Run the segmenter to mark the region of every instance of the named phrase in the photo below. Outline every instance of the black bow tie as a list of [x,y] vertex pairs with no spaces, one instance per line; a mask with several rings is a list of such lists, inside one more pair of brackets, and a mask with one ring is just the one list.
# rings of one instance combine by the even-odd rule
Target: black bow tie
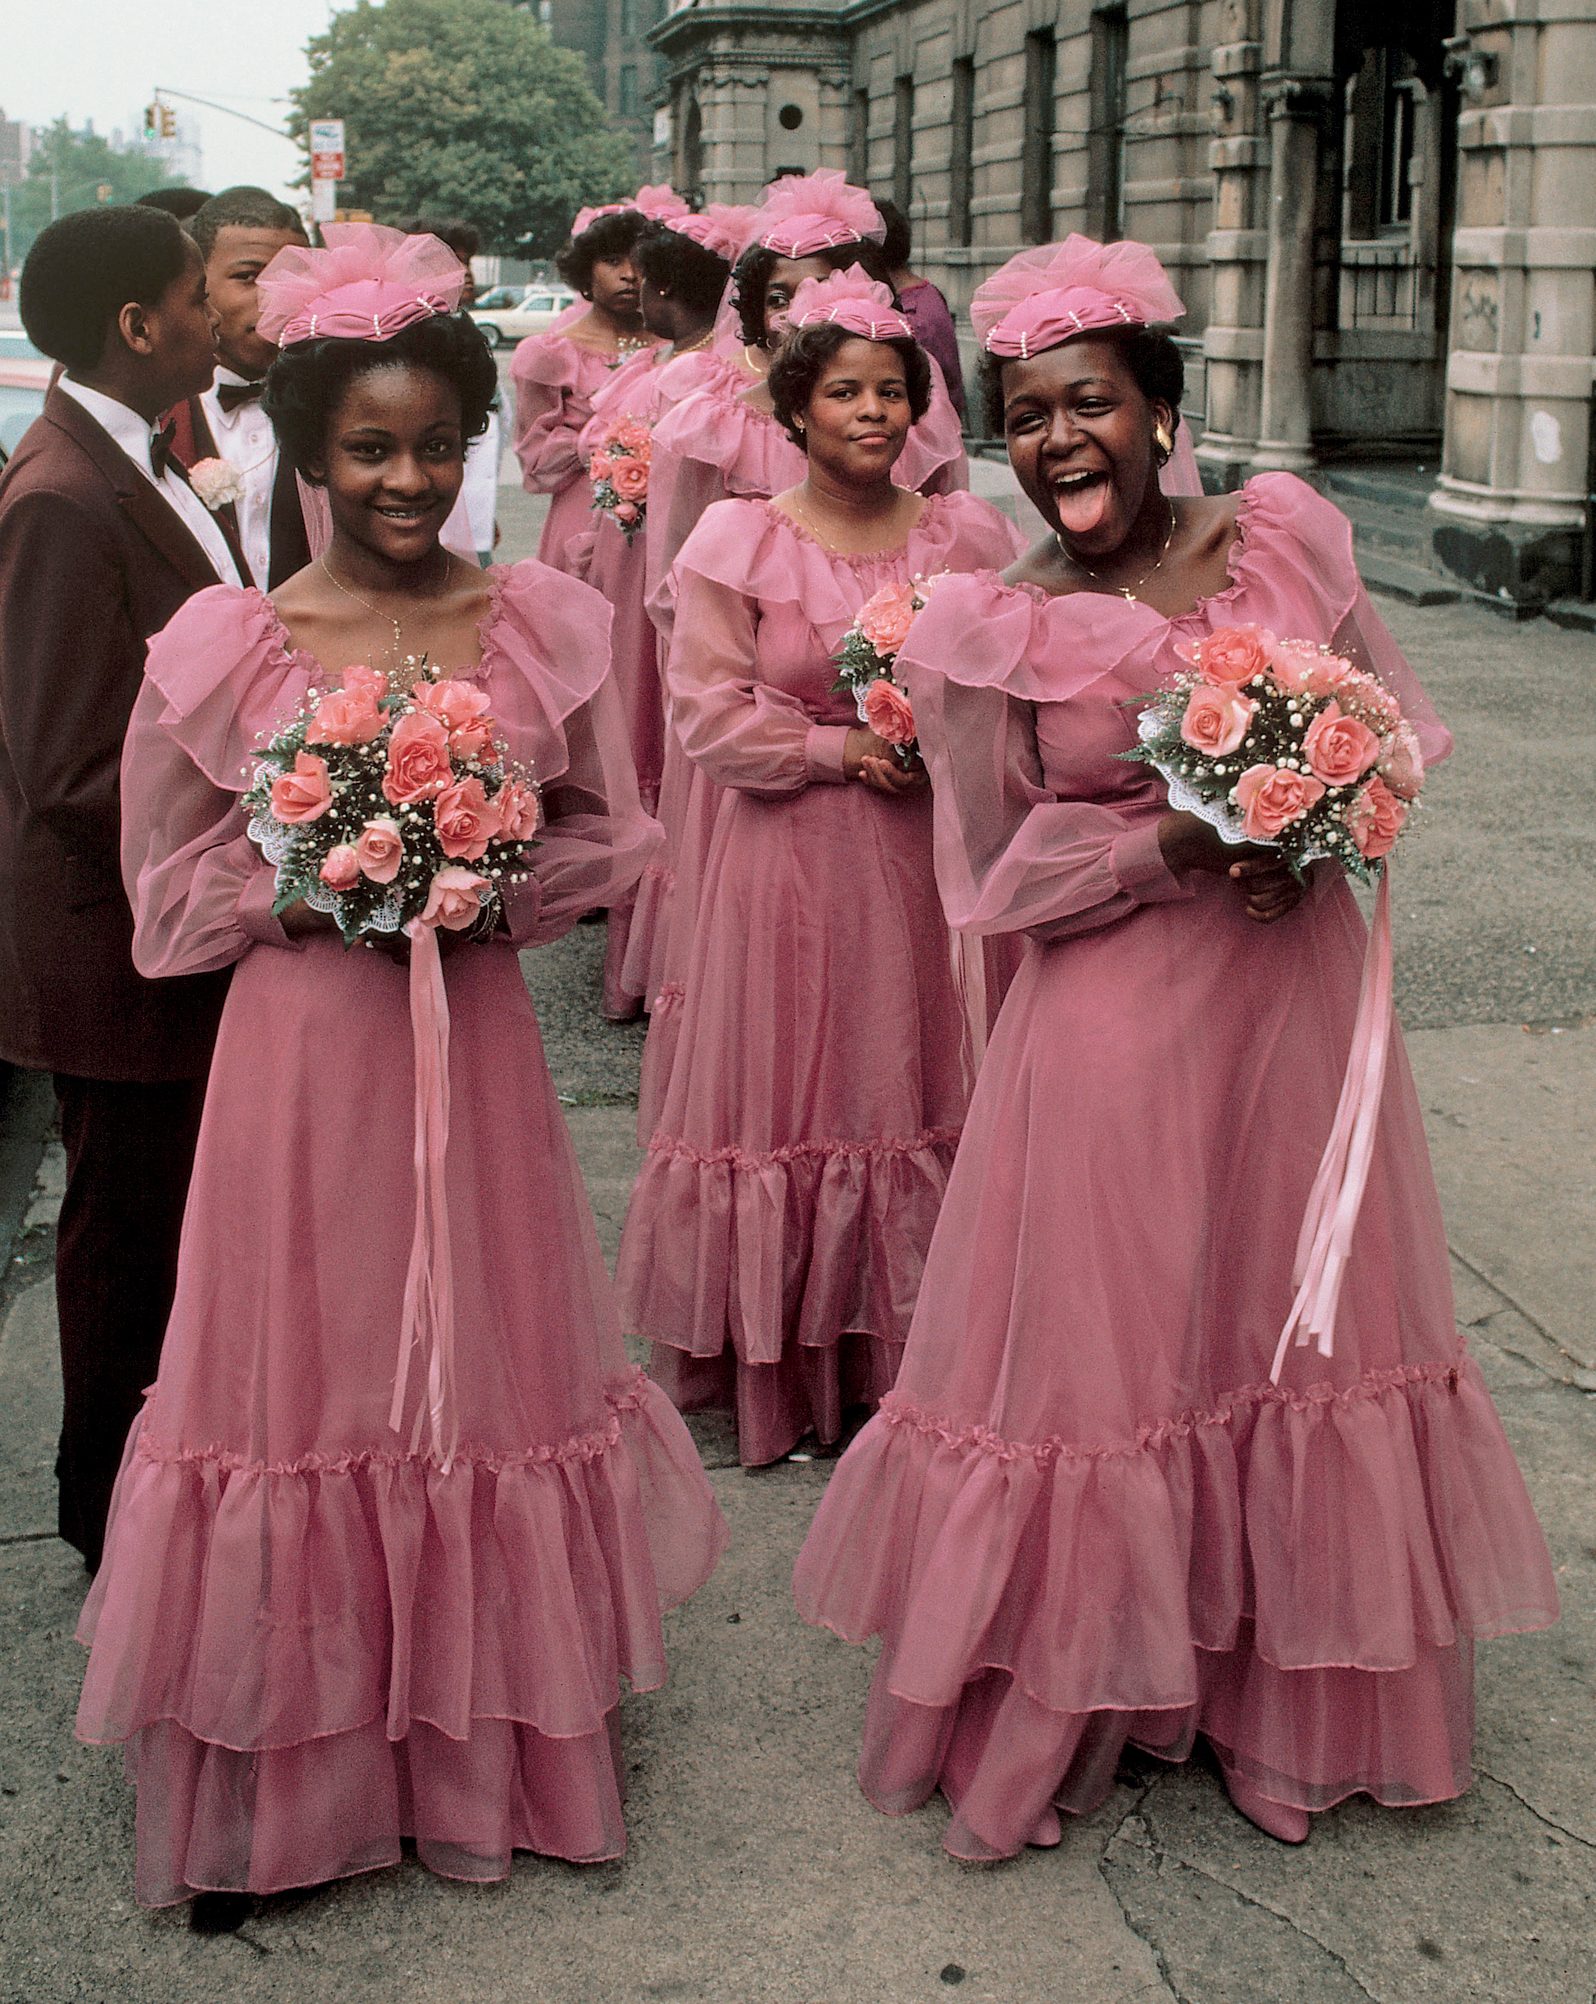
[[234,383],[220,383],[215,386],[218,404],[224,413],[231,413],[242,404],[261,398],[264,386],[264,381]]
[[152,470],[156,481],[160,481],[172,460],[172,445],[176,424],[175,419],[160,430],[152,431],[149,450]]

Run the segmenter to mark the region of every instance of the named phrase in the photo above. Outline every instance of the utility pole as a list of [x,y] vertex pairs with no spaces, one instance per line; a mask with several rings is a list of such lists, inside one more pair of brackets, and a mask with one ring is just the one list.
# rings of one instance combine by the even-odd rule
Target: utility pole
[[51,174],[51,221],[57,220],[59,212],[58,166],[52,161]]

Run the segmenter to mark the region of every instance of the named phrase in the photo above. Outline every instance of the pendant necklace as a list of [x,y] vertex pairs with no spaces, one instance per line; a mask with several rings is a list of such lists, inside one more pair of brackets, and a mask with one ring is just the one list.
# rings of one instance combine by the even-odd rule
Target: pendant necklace
[[[404,656],[401,621],[397,616],[383,611],[346,585],[333,573],[324,556],[318,559],[319,566],[337,590],[377,618],[391,624],[393,631],[393,664],[388,676],[390,687],[399,693],[406,693],[424,673],[426,657]],[[444,569],[437,598],[447,589],[453,573],[454,556],[440,544],[439,551],[444,558]]]
[[[1176,511],[1166,498],[1170,513],[1170,529],[1158,557],[1150,568],[1130,586],[1110,586],[1110,590],[1132,603],[1137,602],[1135,593],[1161,568],[1171,546],[1177,525]],[[1095,582],[1104,583],[1103,579],[1068,548],[1060,532],[1054,531],[1054,540],[1060,552],[1072,564]]]

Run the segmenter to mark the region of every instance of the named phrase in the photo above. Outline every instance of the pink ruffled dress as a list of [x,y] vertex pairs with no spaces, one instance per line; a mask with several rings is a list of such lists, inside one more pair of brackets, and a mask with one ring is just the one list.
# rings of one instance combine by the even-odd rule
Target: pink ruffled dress
[[[613,610],[611,637],[612,672],[627,722],[640,798],[649,814],[656,813],[665,758],[666,709],[655,627],[645,608],[646,523],[630,538],[611,517],[593,508],[585,531],[567,544],[571,570],[601,591]],[[577,442],[581,464],[587,469],[610,426],[628,416],[655,426],[666,412],[721,367],[710,351],[699,351],[674,357],[662,346],[637,356],[615,371],[593,396],[593,414]],[[646,998],[646,978],[629,978],[628,944],[635,902],[610,906],[602,999],[603,1013],[614,1020],[627,1020],[638,1014]]]
[[1331,1359],[1291,1347],[1277,1388],[1269,1367],[1290,1303],[1297,1232],[1340,1091],[1358,995],[1366,932],[1342,873],[1322,866],[1297,912],[1267,928],[1251,922],[1228,879],[1166,870],[1155,832],[1168,798],[1149,766],[1126,762],[1139,698],[1179,667],[1178,645],[1215,626],[1250,622],[1351,650],[1398,692],[1433,760],[1449,743],[1358,582],[1346,519],[1291,475],[1274,474],[1245,488],[1228,588],[1183,618],[1099,594],[1051,599],[988,576],[950,581],[933,599],[902,656],[933,775],[939,885],[956,927],[1025,930],[1033,940],[989,1048],[939,1222],[896,1390],[839,1462],[796,1566],[798,1611],[849,1639],[882,1637],[858,1772],[867,1797],[890,1814],[914,1809],[939,1787],[953,1807],[947,1849],[985,1860],[1058,1839],[1058,1809],[1086,1813],[1106,1797],[1125,1741],[1180,1759],[1201,1731],[1235,1772],[1271,1799],[1314,1812],[1360,1790],[1389,1805],[1434,1802],[1469,1785],[1473,1638],[1548,1625],[1558,1606],[1544,1542],[1493,1405],[1456,1331],[1445,1242],[1416,1093],[1397,1037]]
[[136,961],[151,976],[234,968],[210,1080],[160,1376],[131,1434],[105,1550],[78,1632],[92,1647],[76,1727],[84,1741],[122,1744],[138,1792],[136,1897],[160,1906],[202,1889],[277,1891],[395,1863],[405,1836],[437,1872],[480,1882],[503,1877],[517,1848],[586,1862],[624,1851],[616,1711],[623,1676],[641,1690],[664,1680],[660,1609],[693,1593],[723,1548],[725,1529],[692,1443],[666,1397],[628,1364],[581,1177],[546,1066],[515,949],[552,938],[633,883],[658,834],[637,806],[620,718],[603,679],[608,611],[588,588],[530,561],[499,572],[475,678],[489,694],[512,755],[541,777],[548,820],[528,882],[510,892],[510,936],[445,958],[452,1105],[447,1155],[461,1452],[448,1470],[388,1429],[415,1204],[413,1046],[405,969],[326,935],[291,942],[271,915],[275,874],[248,839],[238,794],[255,745],[323,676],[256,591],[219,587],[197,594],[153,643],[124,763],[124,864],[136,912]]
[[930,794],[888,799],[842,777],[853,700],[833,694],[834,655],[864,600],[886,583],[1010,559],[1017,539],[1012,523],[982,501],[959,493],[929,499],[905,546],[870,557],[831,555],[770,502],[726,501],[710,508],[678,559],[679,629],[669,668],[675,730],[719,791],[672,1072],[624,1228],[617,1278],[625,1325],[655,1342],[653,1373],[685,1410],[716,1404],[736,1410],[741,1459],[752,1466],[780,1458],[812,1427],[824,1442],[837,1439],[847,1405],[878,1400],[893,1380],[969,1093],[964,1014],[932,870]]
[[[803,482],[808,462],[773,417],[747,403],[742,394],[754,380],[734,351],[714,356],[697,393],[686,396],[664,417],[653,436],[644,597],[667,654],[676,612],[671,572],[680,551],[708,507],[724,498],[769,498]],[[651,1019],[642,1063],[638,1133],[645,1146],[660,1116],[680,1026],[685,977],[705,864],[718,806],[718,787],[706,770],[686,757],[673,733],[668,733],[657,813],[666,834],[662,855],[646,869],[637,896],[622,976],[627,992],[644,995]],[[892,476],[898,485],[929,494],[968,490],[968,469],[958,422],[935,371],[934,398],[926,417],[913,426]]]
[[572,569],[568,546],[587,529],[591,499],[579,437],[592,415],[594,396],[631,357],[610,358],[586,348],[557,329],[524,338],[511,359],[510,372],[515,388],[515,448],[526,491],[552,496],[539,544],[539,558],[558,570]]

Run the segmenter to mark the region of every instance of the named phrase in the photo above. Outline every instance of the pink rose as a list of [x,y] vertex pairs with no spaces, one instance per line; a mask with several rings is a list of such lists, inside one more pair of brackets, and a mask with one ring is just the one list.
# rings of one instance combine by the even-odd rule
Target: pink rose
[[1394,846],[1408,813],[1407,805],[1396,797],[1379,778],[1371,776],[1346,809],[1345,822],[1361,855],[1370,861],[1385,857]]
[[421,709],[405,714],[395,726],[389,741],[386,770],[382,783],[382,793],[393,805],[413,803],[441,792],[453,779],[445,727],[436,717]]
[[1180,736],[1187,745],[1208,756],[1219,757],[1233,751],[1241,744],[1257,708],[1255,701],[1241,695],[1234,685],[1215,685],[1204,682],[1193,686],[1180,727]]
[[467,758],[480,753],[490,741],[492,729],[488,696],[463,679],[419,683],[411,695],[419,708],[438,718],[448,733],[450,751],[457,757]]
[[365,664],[355,663],[345,667],[340,678],[343,691],[347,694],[368,694],[374,704],[379,704],[388,691],[388,683],[385,675]]
[[542,825],[543,819],[541,799],[536,789],[513,779],[505,783],[494,797],[493,808],[499,819],[504,838],[514,841],[526,841],[531,839]]
[[272,813],[279,822],[292,825],[317,819],[331,805],[332,789],[326,762],[319,757],[302,751],[297,754],[293,772],[280,774],[272,783],[270,794]]
[[347,844],[338,844],[330,850],[318,873],[320,880],[334,891],[344,891],[353,887],[362,873],[356,848]]
[[1379,740],[1367,726],[1354,717],[1343,715],[1338,703],[1332,699],[1310,725],[1303,738],[1302,752],[1312,773],[1329,786],[1349,785],[1373,765],[1380,749]]
[[620,445],[627,454],[640,460],[647,466],[651,457],[651,427],[644,421],[634,417],[626,417],[616,426],[610,436],[612,442]]
[[1417,798],[1422,789],[1424,768],[1418,737],[1410,723],[1403,722],[1396,729],[1383,750],[1376,768],[1378,775],[1393,794],[1406,801]]
[[1275,643],[1272,633],[1254,626],[1216,629],[1203,639],[1194,651],[1200,674],[1207,681],[1217,684],[1241,685],[1269,667],[1269,650]]
[[908,745],[915,737],[915,722],[909,698],[903,690],[886,678],[878,678],[870,684],[860,705],[865,723],[879,737],[892,745]]
[[1325,786],[1309,775],[1267,764],[1258,764],[1243,772],[1236,786],[1237,803],[1243,808],[1243,832],[1250,840],[1273,843],[1286,825],[1300,817],[1324,795]]
[[1356,702],[1374,721],[1379,729],[1393,730],[1401,721],[1400,709],[1390,694],[1376,678],[1346,665],[1339,687],[1343,695]]
[[1289,695],[1309,693],[1313,683],[1332,662],[1337,669],[1346,666],[1334,657],[1327,657],[1314,645],[1304,640],[1274,640],[1269,649],[1269,671],[1277,685]]
[[595,453],[589,463],[589,479],[596,486],[610,479],[612,467],[612,461],[606,453]]
[[639,501],[645,498],[648,490],[649,470],[646,462],[634,456],[627,455],[614,458],[611,464],[610,483],[621,500]]
[[424,923],[452,930],[464,930],[476,921],[481,909],[482,895],[491,882],[487,877],[457,865],[449,865],[438,871],[433,877],[426,904],[421,916]]
[[314,720],[306,735],[307,742],[349,745],[369,742],[381,734],[386,721],[375,700],[366,689],[351,691],[346,688],[323,696]]
[[447,788],[435,798],[433,809],[440,845],[447,856],[475,861],[484,855],[491,840],[502,832],[499,816],[487,799],[480,778],[473,777]]
[[906,638],[915,614],[915,591],[911,585],[895,584],[882,587],[865,602],[856,622],[866,639],[870,641],[878,656],[889,657],[896,654]]
[[361,871],[370,881],[381,884],[391,883],[397,875],[403,860],[403,846],[398,823],[389,817],[377,817],[365,823],[355,845],[355,854]]

